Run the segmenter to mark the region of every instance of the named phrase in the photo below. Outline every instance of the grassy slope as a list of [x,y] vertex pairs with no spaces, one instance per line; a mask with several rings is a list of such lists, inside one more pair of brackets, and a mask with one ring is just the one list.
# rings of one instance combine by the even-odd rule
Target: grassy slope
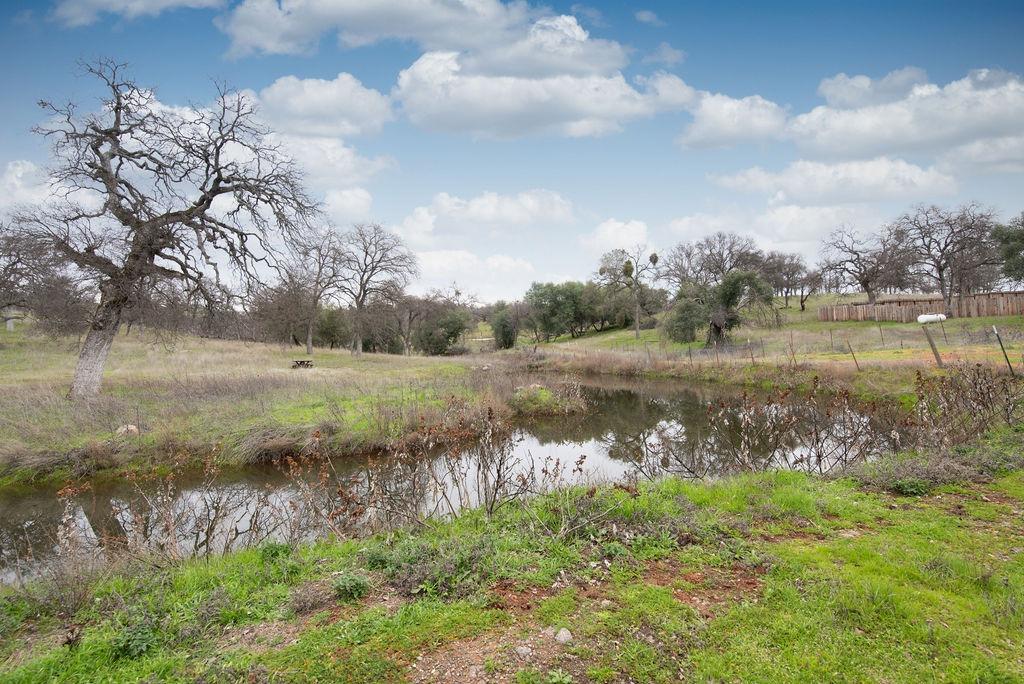
[[[78,648],[59,647],[60,620],[31,616],[31,605],[15,595],[3,602],[4,656],[0,681],[136,681],[151,677],[164,681],[406,681],[434,671],[433,680],[456,681],[487,673],[497,681],[548,682],[573,681],[841,681],[1020,681],[1024,668],[1024,555],[1020,554],[1024,475],[1010,474],[990,484],[948,487],[916,499],[860,491],[849,481],[822,481],[791,472],[739,477],[708,485],[669,479],[634,493],[613,489],[557,495],[507,509],[488,522],[477,511],[412,535],[306,546],[285,555],[254,550],[200,562],[111,576],[98,584],[75,620],[85,628]],[[355,603],[328,595],[310,612],[296,616],[297,600],[340,572],[369,577],[371,594]],[[562,538],[542,531],[541,524],[556,528],[561,510],[584,526]],[[544,628],[569,628],[575,639],[563,647]],[[1021,435],[1003,436],[1000,448],[1021,448]],[[127,643],[144,644],[144,653],[134,657],[124,654]],[[533,651],[524,658],[512,649],[528,643]],[[612,510],[606,517],[579,512]]]
[[[862,322],[823,323],[817,320],[816,308],[826,302],[834,300],[835,296],[811,298],[804,313],[791,301],[791,309],[782,309],[783,325],[779,327],[742,326],[733,332],[734,355],[749,359],[750,347],[759,361],[776,363],[785,362],[793,351],[800,363],[827,364],[837,363],[853,365],[847,346],[852,346],[861,364],[935,364],[921,325],[914,324]],[[1019,366],[1024,350],[1024,316],[1009,316],[952,320],[945,323],[945,335],[941,328],[933,328],[939,352],[949,361],[1004,362],[997,342],[991,331],[993,325],[998,326],[1012,361]],[[616,330],[587,334],[577,340],[565,336],[553,341],[557,347],[580,350],[587,349],[614,351],[650,350],[655,354],[685,355],[688,350],[703,350],[703,341],[683,344],[663,340],[658,329],[641,330],[637,340],[632,330]]]
[[[63,397],[74,369],[74,347],[70,341],[52,341],[23,333],[0,333],[0,463],[23,463],[22,472],[7,473],[7,480],[16,479],[47,458],[78,450],[88,453],[114,453],[108,460],[119,463],[140,456],[215,452],[236,461],[254,448],[249,437],[263,433],[302,441],[310,430],[320,426],[331,430],[339,450],[371,447],[402,435],[423,411],[439,411],[450,397],[471,398],[478,396],[465,363],[442,359],[367,355],[357,359],[344,350],[316,350],[314,370],[290,370],[291,359],[305,356],[297,348],[190,338],[179,338],[172,348],[137,336],[118,338],[111,354],[101,399],[88,408],[73,405]],[[116,430],[125,424],[140,425],[142,436],[117,439]]]

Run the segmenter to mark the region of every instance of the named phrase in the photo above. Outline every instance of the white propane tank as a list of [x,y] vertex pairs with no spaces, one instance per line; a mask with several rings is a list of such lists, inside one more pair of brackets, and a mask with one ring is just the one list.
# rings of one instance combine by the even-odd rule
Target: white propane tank
[[917,322],[921,324],[933,323],[937,322],[941,322],[946,320],[945,314],[922,314],[917,317]]

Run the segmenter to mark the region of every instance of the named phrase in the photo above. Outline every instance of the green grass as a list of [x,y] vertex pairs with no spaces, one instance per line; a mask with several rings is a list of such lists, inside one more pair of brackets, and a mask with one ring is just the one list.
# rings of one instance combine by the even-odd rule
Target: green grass
[[[731,349],[720,348],[718,355],[748,361],[752,350],[755,359],[763,363],[786,364],[793,354],[799,363],[852,365],[849,345],[863,364],[900,364],[933,365],[934,361],[925,335],[920,325],[889,322],[821,322],[817,320],[817,307],[837,301],[837,295],[813,296],[802,313],[792,299],[790,309],[780,308],[782,325],[766,327],[747,322],[732,332]],[[991,331],[993,324],[999,328],[1012,362],[1019,365],[1024,361],[1024,316],[953,319],[933,331],[941,354],[950,361],[1004,363],[1001,351]],[[641,330],[638,340],[633,330],[616,329],[602,332],[589,332],[578,338],[560,337],[548,344],[567,349],[589,349],[609,351],[638,351],[655,355],[687,356],[689,352],[699,353],[705,347],[702,339],[692,343],[677,343],[665,340],[657,329]],[[854,301],[858,298],[843,297],[842,301]],[[780,298],[775,306],[783,306]]]
[[[118,337],[112,350],[100,398],[87,406],[76,405],[64,398],[73,373],[75,357],[72,341],[44,339],[19,330],[0,335],[0,484],[18,483],[55,469],[53,478],[62,479],[81,466],[60,464],[86,461],[90,470],[165,463],[182,456],[194,461],[213,455],[225,464],[260,459],[260,438],[273,444],[302,444],[318,429],[323,443],[340,454],[379,447],[440,419],[452,402],[480,405],[496,400],[489,386],[476,380],[465,360],[373,355],[354,357],[344,350],[316,350],[313,370],[291,370],[291,359],[305,356],[298,348],[182,337],[171,348],[137,334]],[[118,437],[117,430],[124,425],[139,425],[142,434]]]
[[[73,622],[83,626],[80,645],[70,649],[38,635],[59,634],[64,622],[15,591],[0,595],[4,647],[0,678],[4,682],[159,681],[238,681],[265,676],[274,681],[404,682],[417,657],[479,638],[500,646],[477,665],[508,679],[545,682],[560,672],[597,681],[861,681],[1019,681],[1024,668],[1024,557],[1020,553],[1019,511],[1024,505],[1024,474],[1009,474],[987,485],[963,484],[943,487],[924,497],[900,497],[864,491],[848,480],[827,481],[780,471],[699,484],[670,478],[632,492],[619,489],[569,490],[508,507],[489,521],[477,510],[415,532],[342,542],[325,541],[293,549],[277,545],[167,566],[126,567],[93,583]],[[570,629],[575,640],[526,665],[508,653],[518,637],[546,627]],[[293,596],[322,582],[346,588],[344,597],[329,591],[321,610],[296,615]],[[545,592],[526,614],[494,603],[493,587]],[[980,448],[1020,448],[1020,434],[1005,430]],[[566,515],[580,523],[565,537],[549,533]],[[262,635],[254,640],[232,638],[245,633]]]

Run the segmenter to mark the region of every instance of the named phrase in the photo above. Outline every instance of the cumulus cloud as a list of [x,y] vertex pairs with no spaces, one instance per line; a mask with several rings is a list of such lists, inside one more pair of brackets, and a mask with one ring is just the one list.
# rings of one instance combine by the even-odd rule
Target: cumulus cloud
[[802,149],[820,154],[864,156],[908,150],[937,151],[981,140],[1024,135],[1024,83],[1018,75],[991,69],[980,69],[946,85],[916,84],[901,98],[882,103],[847,108],[825,105],[793,118],[786,133]]
[[326,192],[323,204],[325,213],[338,225],[342,225],[367,221],[371,218],[372,202],[372,196],[366,189],[359,187],[341,189],[333,189]]
[[850,109],[896,101],[905,97],[914,87],[929,82],[925,70],[913,66],[909,66],[891,72],[879,79],[873,79],[865,75],[848,76],[845,72],[822,80],[819,85],[818,92],[830,106],[841,109]]
[[685,107],[695,98],[695,91],[677,77],[662,72],[640,80],[636,89],[619,73],[609,76],[584,76],[562,75],[533,78],[476,75],[463,72],[460,56],[454,52],[429,52],[400,73],[394,97],[402,102],[403,110],[413,122],[427,128],[471,133],[479,136],[506,137],[548,132],[577,137],[600,135],[620,129],[625,121]]
[[574,221],[574,212],[572,203],[557,193],[543,189],[532,189],[511,195],[486,192],[467,200],[447,193],[438,193],[428,206],[417,207],[395,227],[395,231],[414,244],[425,245],[432,243],[436,237],[438,225],[447,232],[486,229],[497,232],[505,228],[535,224],[558,225]]
[[363,0],[334,0],[330,3],[311,0],[294,0],[282,3],[277,0],[242,0],[218,23],[231,39],[231,53],[237,56],[257,52],[272,54],[295,54],[313,51],[323,34],[335,32],[341,45],[356,47],[388,39],[412,41],[428,49],[450,49],[463,50],[482,46],[508,43],[527,26],[536,13],[523,3],[504,3],[497,0],[476,0],[472,2],[450,2],[446,0],[400,0],[396,2],[367,3]]
[[591,232],[581,236],[580,241],[582,245],[595,254],[599,254],[616,249],[628,249],[648,242],[648,227],[645,222],[637,220],[620,221],[614,218],[609,218],[594,228]]
[[678,142],[685,147],[725,147],[741,142],[765,140],[779,137],[785,129],[787,113],[785,108],[758,95],[747,96],[739,99],[718,93],[702,93],[693,112],[693,121],[679,138]]
[[638,22],[654,26],[662,27],[666,25],[665,22],[660,19],[656,13],[650,10],[640,10],[635,12],[634,17]]
[[380,171],[393,166],[393,161],[386,157],[367,158],[362,156],[353,148],[339,138],[320,136],[306,136],[286,134],[274,134],[271,138],[280,143],[285,152],[292,156],[305,174],[308,182],[314,189],[325,190],[331,188],[357,186]]
[[717,212],[697,213],[679,217],[670,222],[669,228],[682,240],[694,240],[720,231],[733,232],[753,239],[762,249],[790,251],[802,254],[812,263],[817,259],[822,238],[841,225],[874,226],[882,220],[872,207],[865,205],[804,206],[794,204],[780,204],[758,209],[744,208],[728,208]]
[[939,165],[950,172],[954,172],[966,169],[983,173],[1024,173],[1024,135],[984,139],[958,146],[941,155]]
[[385,122],[393,118],[390,101],[386,95],[365,86],[351,74],[342,72],[333,80],[310,78],[304,80],[291,75],[280,78],[258,93],[261,113],[277,131],[316,136],[348,136],[377,132]]
[[662,64],[668,66],[673,66],[682,62],[686,57],[686,53],[682,50],[674,48],[667,42],[661,42],[655,50],[643,57],[642,62],[652,64]]
[[466,72],[493,75],[542,76],[556,74],[585,75],[614,73],[628,62],[626,50],[617,42],[592,38],[580,25],[573,15],[562,15],[542,18],[533,23],[522,37],[505,44],[498,44],[472,52],[462,58],[462,65]]
[[533,278],[534,266],[527,260],[502,254],[482,256],[467,250],[430,250],[417,252],[421,275],[415,288],[423,292],[436,288],[445,288],[454,282],[467,285],[470,291],[482,300],[492,302],[498,299],[514,299],[522,296]]
[[[592,37],[572,14],[552,15],[549,9],[492,0],[452,3],[445,0],[428,0],[370,4],[347,0],[328,3],[300,0],[282,4],[272,0],[242,0],[218,24],[232,39],[232,53],[299,53],[313,50],[322,34],[336,32],[343,46],[358,46],[386,39],[409,40],[426,51],[400,74],[391,98],[411,121],[425,128],[501,138],[542,133],[579,137],[600,135],[619,130],[628,121],[667,111],[677,111],[693,103],[694,91],[677,77],[659,73],[627,81],[622,72],[629,60],[628,49],[615,41]],[[333,81],[285,79],[268,89],[267,100],[274,94],[282,119],[315,124],[317,134],[376,129],[390,112],[381,96],[346,75]],[[648,63],[677,64],[684,55],[666,43],[649,56]],[[351,92],[359,95],[350,106],[343,106],[334,119],[327,116],[332,104]]]
[[52,12],[53,18],[66,26],[73,27],[84,26],[95,22],[102,14],[109,14],[129,19],[134,19],[145,16],[155,16],[165,11],[180,8],[219,8],[225,4],[225,0],[58,0]]
[[769,172],[757,166],[731,175],[712,177],[718,185],[734,190],[769,194],[773,203],[829,204],[890,199],[897,200],[910,200],[950,194],[956,191],[955,178],[933,168],[925,169],[900,159],[880,157],[871,160],[836,163],[832,164],[803,160],[795,161],[780,172]]
[[27,204],[41,202],[50,195],[46,175],[40,167],[28,160],[15,160],[7,163],[0,177],[0,211],[12,208],[21,204]]

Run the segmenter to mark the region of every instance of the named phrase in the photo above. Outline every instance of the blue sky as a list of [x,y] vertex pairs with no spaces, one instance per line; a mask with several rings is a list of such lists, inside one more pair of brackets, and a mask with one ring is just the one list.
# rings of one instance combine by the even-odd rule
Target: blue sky
[[1007,217],[1024,210],[1024,2],[864,2],[510,3],[495,0],[380,2],[330,0],[8,0],[0,10],[3,97],[0,104],[0,209],[39,197],[47,146],[28,131],[41,116],[35,104],[41,97],[95,103],[96,89],[77,71],[75,60],[102,55],[130,63],[137,82],[154,87],[166,104],[204,104],[212,95],[214,78],[253,92],[264,118],[307,171],[311,187],[338,224],[377,219],[402,234],[421,256],[420,290],[456,282],[484,300],[519,296],[531,281],[588,277],[603,249],[645,242],[660,250],[721,229],[749,234],[766,248],[799,251],[813,261],[820,238],[842,223],[868,231],[914,203],[980,201]]

